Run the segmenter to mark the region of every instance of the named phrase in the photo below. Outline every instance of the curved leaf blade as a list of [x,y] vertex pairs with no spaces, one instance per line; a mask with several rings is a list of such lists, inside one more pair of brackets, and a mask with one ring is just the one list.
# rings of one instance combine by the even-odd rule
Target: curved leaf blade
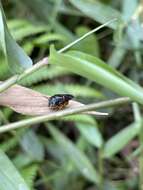
[[73,72],[89,79],[96,82],[105,87],[110,89],[120,95],[129,97],[133,100],[138,102],[139,103],[143,104],[143,89],[138,85],[126,77],[121,74],[98,58],[87,54],[75,51],[71,51],[70,53],[66,53],[62,54],[56,52],[54,48],[51,48],[50,59],[49,58],[50,63],[55,64],[59,66],[62,66]]
[[23,50],[15,41],[11,35],[9,31],[6,23],[6,19],[4,13],[1,3],[0,4],[0,45],[0,50],[3,54],[5,59],[5,61],[9,66],[10,70],[15,73],[20,73],[24,71],[26,69],[32,66],[32,60],[27,56]]
[[26,184],[24,180],[19,173],[15,167],[6,155],[0,150],[0,183],[1,181],[0,186],[0,190],[9,190],[7,189],[14,190],[30,190]]

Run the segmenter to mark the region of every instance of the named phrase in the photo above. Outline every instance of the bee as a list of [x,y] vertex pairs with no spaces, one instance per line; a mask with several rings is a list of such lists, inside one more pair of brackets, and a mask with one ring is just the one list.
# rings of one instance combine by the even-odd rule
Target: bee
[[49,100],[48,104],[49,108],[51,108],[53,110],[62,110],[63,109],[68,105],[69,101],[70,100],[74,98],[74,96],[69,94],[57,94],[52,96],[49,98]]

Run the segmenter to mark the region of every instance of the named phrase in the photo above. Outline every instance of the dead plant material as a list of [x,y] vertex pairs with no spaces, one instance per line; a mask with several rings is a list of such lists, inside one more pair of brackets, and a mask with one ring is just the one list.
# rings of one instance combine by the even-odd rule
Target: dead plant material
[[[18,113],[31,116],[45,115],[55,112],[48,107],[48,102],[49,96],[47,96],[38,92],[22,86],[18,85],[14,85],[8,89],[0,94],[0,105],[9,107]],[[81,103],[76,101],[71,100],[69,103],[69,105],[64,109],[69,109],[83,106],[85,105]],[[93,111],[89,111],[91,112],[86,112],[87,114],[100,115],[109,115],[106,113],[97,112]]]

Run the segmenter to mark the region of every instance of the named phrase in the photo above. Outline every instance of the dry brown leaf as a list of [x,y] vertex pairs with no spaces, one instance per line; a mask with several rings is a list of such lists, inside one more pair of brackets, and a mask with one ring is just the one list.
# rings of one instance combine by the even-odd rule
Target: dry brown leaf
[[[18,85],[14,85],[5,91],[1,93],[0,94],[0,105],[9,107],[15,111],[22,114],[26,115],[35,116],[42,115],[46,115],[54,111],[49,108],[48,105],[48,100],[49,96],[47,96],[38,92],[22,86]],[[80,107],[85,105],[81,103],[76,101],[71,100],[69,103],[69,104],[65,109],[75,108]],[[97,112],[93,111],[89,111],[91,112],[86,112],[87,114],[102,115],[109,115],[106,113]]]

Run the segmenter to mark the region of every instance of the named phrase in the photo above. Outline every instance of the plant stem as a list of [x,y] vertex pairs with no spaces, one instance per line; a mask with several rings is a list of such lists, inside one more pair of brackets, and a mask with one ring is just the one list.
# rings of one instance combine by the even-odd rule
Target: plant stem
[[96,28],[95,28],[82,36],[76,40],[66,46],[57,52],[61,53],[65,51],[70,48],[76,44],[80,41],[84,39],[93,33],[97,31],[106,26],[112,22],[116,21],[118,19],[115,18],[111,20],[100,26]]
[[40,61],[35,64],[35,65],[30,68],[26,70],[21,74],[19,75],[15,75],[10,78],[1,84],[0,85],[0,93],[7,89],[11,86],[17,83],[22,79],[30,74],[34,72],[40,68],[44,66],[48,65],[48,57],[44,58]]
[[1,92],[7,89],[14,84],[17,83],[18,77],[18,75],[15,75],[13,76],[1,84],[0,85],[0,92]]
[[48,121],[51,120],[55,120],[68,115],[75,114],[92,110],[102,108],[115,106],[131,102],[131,100],[129,98],[125,97],[121,98],[119,98],[111,100],[99,102],[100,103],[95,103],[79,107],[71,109],[67,109],[60,111],[54,112],[48,115],[40,116],[35,117],[27,119],[13,123],[6,125],[1,126],[0,129],[0,133],[8,131],[13,129],[20,128],[26,126],[28,126],[42,122]]

